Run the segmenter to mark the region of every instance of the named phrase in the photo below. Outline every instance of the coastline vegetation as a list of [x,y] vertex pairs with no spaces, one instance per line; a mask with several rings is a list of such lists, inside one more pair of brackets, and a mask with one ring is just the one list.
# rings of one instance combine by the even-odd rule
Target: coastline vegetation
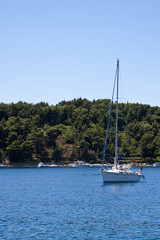
[[[21,102],[8,104],[0,103],[0,149],[4,149],[5,156],[5,160],[12,164],[19,162],[22,163],[36,163],[40,161],[54,163],[60,162],[65,163],[71,163],[76,160],[85,160],[90,163],[102,163],[103,154],[110,108],[111,101],[107,99],[88,101],[90,100],[78,98],[71,101],[63,101],[55,106],[42,102],[35,104],[30,104],[25,102]],[[119,126],[119,155],[131,161],[151,162],[160,160],[160,108],[141,104],[119,103],[119,118],[118,122]],[[106,162],[112,162],[114,156],[115,116],[116,110],[114,105],[113,108],[109,136],[106,154]]]

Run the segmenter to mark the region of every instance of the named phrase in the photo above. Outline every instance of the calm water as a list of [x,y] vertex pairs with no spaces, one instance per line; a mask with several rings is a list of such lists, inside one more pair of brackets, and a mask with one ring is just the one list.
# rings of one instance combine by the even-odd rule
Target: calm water
[[102,184],[102,178],[98,171],[98,168],[53,168],[41,169],[37,168],[27,169],[0,169],[0,181],[1,185],[0,198],[0,239],[20,239],[18,240],[26,239],[61,239],[59,240],[68,239],[97,239],[146,239],[144,240],[160,239],[160,168],[151,168],[147,167],[142,169],[147,179],[137,183]]

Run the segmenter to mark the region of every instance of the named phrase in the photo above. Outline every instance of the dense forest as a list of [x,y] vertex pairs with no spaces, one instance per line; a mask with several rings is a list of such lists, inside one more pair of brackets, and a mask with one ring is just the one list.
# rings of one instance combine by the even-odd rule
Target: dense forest
[[[8,104],[0,103],[0,149],[4,149],[5,156],[5,160],[11,164],[19,162],[23,163],[34,162],[36,163],[40,161],[56,163],[59,162],[70,163],[76,160],[85,160],[91,163],[102,162],[105,141],[109,114],[111,101],[106,99],[89,101],[85,99],[78,98],[71,101],[65,101],[61,102],[55,106],[42,102],[37,104],[30,104],[25,102],[21,102]],[[141,104],[120,103],[119,106],[119,156],[135,159],[143,159],[144,161],[153,160],[160,160],[160,108]],[[114,156],[115,120],[115,115],[116,111],[115,106],[113,106],[108,144],[106,154],[106,162],[112,160]]]

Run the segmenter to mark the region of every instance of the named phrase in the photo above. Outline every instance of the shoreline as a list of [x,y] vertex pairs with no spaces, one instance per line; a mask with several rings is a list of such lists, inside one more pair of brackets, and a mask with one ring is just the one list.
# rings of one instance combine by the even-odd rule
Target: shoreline
[[[38,164],[28,163],[17,163],[13,164],[5,164],[4,166],[0,167],[1,168],[38,168]],[[64,164],[60,163],[54,164],[50,163],[52,164],[47,164],[45,168],[51,168],[66,167],[66,168],[69,167],[78,168],[73,166],[75,165],[73,163],[71,164]],[[131,162],[133,163],[126,163],[126,165],[130,165],[132,167],[153,167],[153,164],[139,163],[135,163]],[[102,164],[89,164],[88,168],[89,167],[101,167],[104,165]],[[108,164],[104,164],[105,167],[111,167],[114,165],[109,163]]]

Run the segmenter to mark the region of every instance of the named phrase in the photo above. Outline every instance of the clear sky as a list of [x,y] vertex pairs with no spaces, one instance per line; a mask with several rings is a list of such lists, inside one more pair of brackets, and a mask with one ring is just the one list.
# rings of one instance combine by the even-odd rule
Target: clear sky
[[4,0],[0,0],[0,102],[8,103],[22,101],[30,103],[47,102],[54,105],[58,104],[62,99],[66,101],[81,97],[89,100],[98,99],[111,98],[117,56],[120,60],[120,64],[121,80],[123,84],[123,94],[122,101],[124,102],[148,104],[152,106],[160,106],[160,0]]

